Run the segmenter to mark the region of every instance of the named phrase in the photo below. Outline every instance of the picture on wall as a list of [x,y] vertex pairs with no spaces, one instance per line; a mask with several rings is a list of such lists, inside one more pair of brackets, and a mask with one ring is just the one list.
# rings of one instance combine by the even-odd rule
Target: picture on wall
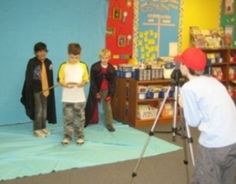
[[117,8],[114,8],[113,11],[113,19],[116,20],[121,20],[122,16],[122,14],[121,9]]
[[225,0],[224,3],[224,13],[227,15],[232,15],[234,12],[234,0]]
[[115,34],[115,28],[109,27],[108,27],[106,31],[106,34],[112,36],[116,35]]
[[127,43],[127,40],[125,35],[120,35],[118,38],[118,47],[126,47]]
[[230,25],[226,25],[225,28],[225,33],[224,42],[226,46],[231,46],[232,44],[234,32],[234,26]]

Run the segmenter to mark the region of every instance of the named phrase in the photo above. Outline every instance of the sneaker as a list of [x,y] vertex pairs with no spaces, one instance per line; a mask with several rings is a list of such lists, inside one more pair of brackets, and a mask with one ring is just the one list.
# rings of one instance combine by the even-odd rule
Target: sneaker
[[109,125],[106,127],[109,132],[115,132],[115,128],[111,125]]
[[80,145],[84,144],[84,139],[82,138],[78,138],[80,139],[77,139],[76,143]]
[[47,136],[51,135],[51,133],[48,129],[44,128],[46,129],[42,129],[42,132]]
[[44,132],[40,130],[36,130],[35,132],[34,130],[34,135],[39,138],[45,138],[46,137],[45,133],[42,133]]
[[70,143],[70,139],[68,138],[64,138],[62,142],[60,142],[64,145],[66,145]]

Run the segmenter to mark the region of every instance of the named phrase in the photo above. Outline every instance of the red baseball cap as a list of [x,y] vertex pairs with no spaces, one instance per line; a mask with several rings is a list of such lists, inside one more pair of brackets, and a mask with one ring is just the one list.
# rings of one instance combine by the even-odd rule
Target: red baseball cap
[[201,49],[192,47],[187,49],[182,53],[182,54],[175,57],[174,59],[175,61],[183,64],[189,68],[196,71],[204,71],[205,69],[206,63],[207,63],[206,59],[206,55]]

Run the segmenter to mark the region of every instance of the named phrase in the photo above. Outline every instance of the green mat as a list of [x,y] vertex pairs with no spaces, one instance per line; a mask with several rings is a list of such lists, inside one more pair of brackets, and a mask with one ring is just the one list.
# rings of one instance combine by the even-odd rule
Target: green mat
[[[32,125],[29,123],[25,124],[21,124],[5,126],[0,126],[0,169],[1,167],[0,176],[0,180],[7,180],[25,176],[30,176],[49,173],[53,171],[60,171],[75,168],[79,168],[99,165],[134,159],[138,158],[147,136],[147,134],[122,124],[118,123],[115,124],[116,129],[116,133],[110,133],[101,125],[88,126],[85,130],[86,141],[84,145],[79,146],[74,143],[66,146],[61,145],[63,130],[62,125],[55,125],[49,127],[52,132],[52,135],[44,139],[35,138],[31,133]],[[157,155],[174,151],[175,151],[181,148],[179,147],[157,138],[152,137],[144,157]]]

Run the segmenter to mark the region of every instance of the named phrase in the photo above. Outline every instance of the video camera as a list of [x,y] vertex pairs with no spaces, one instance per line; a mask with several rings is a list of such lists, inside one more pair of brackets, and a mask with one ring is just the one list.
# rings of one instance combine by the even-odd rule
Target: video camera
[[169,69],[173,69],[173,70],[170,76],[171,78],[171,82],[173,86],[182,86],[187,80],[182,74],[180,70],[180,64],[173,61],[174,62],[169,62],[164,65],[165,68]]

